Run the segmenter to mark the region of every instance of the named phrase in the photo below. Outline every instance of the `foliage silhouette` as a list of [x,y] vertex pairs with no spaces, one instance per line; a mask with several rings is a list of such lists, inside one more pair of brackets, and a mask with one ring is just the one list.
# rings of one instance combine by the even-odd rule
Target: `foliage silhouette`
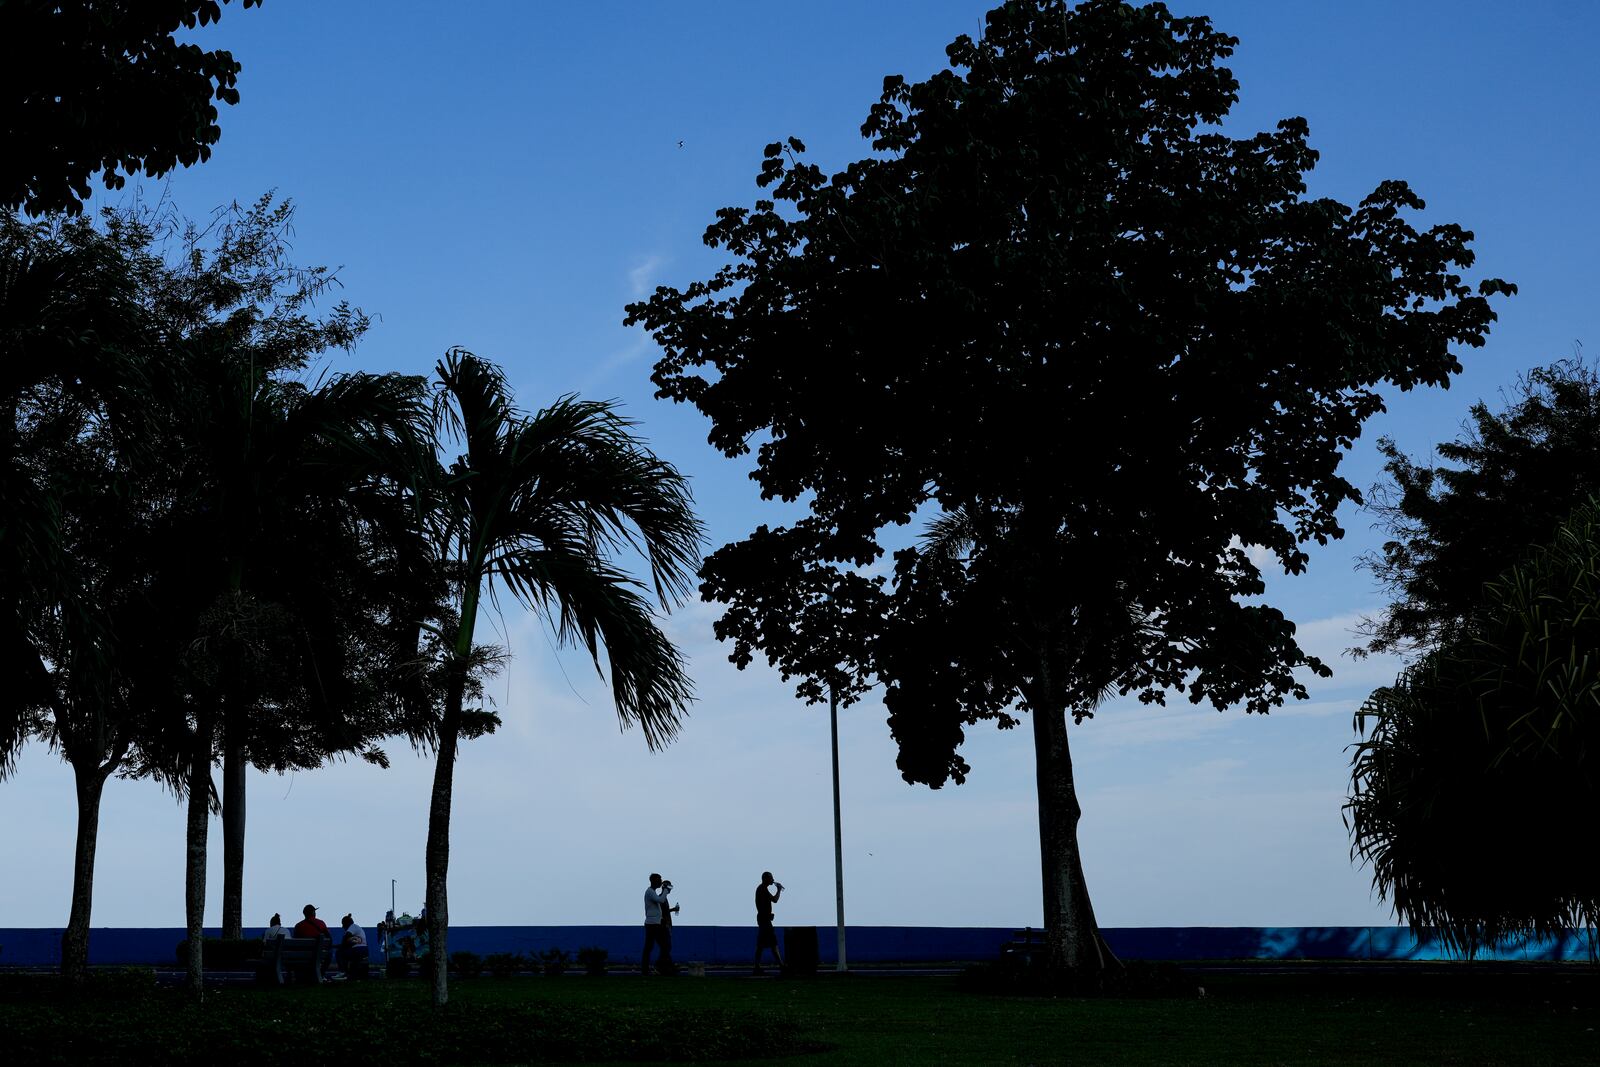
[[1600,600],[1600,503],[1593,496],[1561,524],[1554,538],[1485,587],[1479,609],[1390,685],[1374,692],[1355,717],[1364,739],[1356,746],[1346,818],[1353,835],[1352,854],[1372,864],[1374,886],[1417,931],[1431,926],[1448,945],[1467,952],[1521,935],[1559,936],[1568,929],[1600,926],[1600,864],[1584,836],[1588,816],[1600,802],[1592,759],[1600,739],[1600,658],[1600,626],[1593,609]]
[[106,213],[99,228],[83,220],[26,226],[8,217],[0,243],[6,267],[0,285],[8,422],[0,478],[8,516],[0,536],[0,579],[9,595],[1,644],[17,680],[3,706],[5,765],[26,733],[37,732],[71,761],[78,781],[79,822],[73,908],[63,946],[63,969],[80,975],[86,963],[99,795],[112,772],[152,774],[190,796],[190,922],[198,923],[214,726],[223,727],[225,764],[240,785],[227,791],[228,887],[235,933],[243,857],[243,769],[247,758],[269,766],[315,766],[337,752],[356,751],[381,762],[372,738],[406,730],[406,718],[427,704],[425,684],[400,668],[416,658],[418,600],[437,606],[442,589],[410,527],[396,473],[414,469],[423,409],[423,382],[394,376],[336,376],[311,385],[293,378],[326,347],[353,344],[366,320],[343,303],[319,317],[308,306],[333,282],[328,272],[289,266],[284,242],[293,209],[265,198],[249,208],[233,208],[203,230],[142,212]]
[[566,397],[528,416],[517,410],[501,369],[459,348],[438,361],[433,425],[440,450],[461,449],[447,464],[434,460],[427,477],[418,477],[419,521],[434,554],[437,572],[447,576],[458,626],[434,645],[444,672],[443,700],[425,735],[437,753],[426,848],[426,900],[433,1004],[447,1003],[449,826],[455,758],[468,714],[463,706],[473,669],[473,635],[481,608],[494,604],[498,589],[551,620],[559,643],[580,645],[600,671],[603,649],[616,708],[622,726],[638,725],[651,749],[671,741],[693,693],[681,655],[657,625],[643,584],[624,569],[617,557],[637,553],[647,568],[654,597],[665,608],[680,600],[699,560],[702,533],[684,477],[649,452],[611,405]]
[[[107,189],[122,189],[126,174],[145,173],[153,177],[208,159],[220,135],[216,102],[236,104],[239,67],[230,52],[177,43],[174,34],[219,21],[224,0],[11,0],[0,7],[0,136],[6,145],[5,163],[0,163],[0,209],[24,208],[32,216],[58,211],[76,214],[91,195],[90,179],[100,171]],[[262,0],[240,0],[243,8],[258,6]]]
[[1366,651],[1416,653],[1448,641],[1482,606],[1485,585],[1525,557],[1531,546],[1545,543],[1581,500],[1600,491],[1600,372],[1580,358],[1536,368],[1517,381],[1509,405],[1495,413],[1482,400],[1472,406],[1463,435],[1436,448],[1442,463],[1425,467],[1403,454],[1390,438],[1379,441],[1388,479],[1372,492],[1373,507],[1388,538],[1380,550],[1362,560],[1394,598],[1379,616],[1365,621]]
[[151,393],[162,372],[147,311],[137,298],[153,267],[140,227],[118,224],[101,231],[83,221],[28,225],[6,215],[0,225],[0,398],[8,417],[0,433],[0,652],[9,681],[0,700],[0,778],[12,768],[19,745],[35,733],[63,756],[73,769],[77,810],[71,908],[62,946],[62,973],[76,982],[85,978],[100,803],[106,779],[119,771],[138,734],[122,679],[130,666],[119,634],[139,596],[141,554],[148,546],[149,524],[134,492],[150,462]]
[[[810,514],[786,528],[762,530],[707,560],[702,594],[729,604],[722,628],[743,664],[811,600],[849,582],[857,602],[854,673],[882,678],[904,778],[938,787],[969,772],[957,749],[969,724],[1032,715],[1039,792],[1043,897],[1051,967],[1094,989],[1113,961],[1098,935],[1077,850],[1078,815],[1065,717],[1085,718],[1108,691],[1158,702],[1169,692],[1258,713],[1306,693],[1300,671],[1327,672],[1295,642],[1293,624],[1258,598],[1264,584],[1246,549],[1259,545],[1291,573],[1306,567],[1305,543],[1338,537],[1337,506],[1360,495],[1336,470],[1342,453],[1383,403],[1377,387],[1441,384],[1460,368],[1451,346],[1482,344],[1502,282],[1464,283],[1471,234],[1451,224],[1418,231],[1405,218],[1424,204],[1403,182],[1386,181],[1356,207],[1305,196],[1304,174],[1317,161],[1302,118],[1244,139],[1217,132],[1239,88],[1222,62],[1237,43],[1202,18],[1176,18],[1161,5],[1015,0],[989,13],[981,41],[960,36],[947,50],[952,68],[916,85],[890,76],[861,129],[873,152],[832,175],[805,160],[798,139],[768,145],[757,181],[768,197],[719,211],[704,240],[731,260],[709,278],[629,305],[627,322],[644,324],[664,349],[653,375],[661,396],[694,404],[711,420],[710,442],[731,458],[753,452],[762,496],[805,501]],[[870,577],[889,533],[933,512],[971,532],[898,550],[890,583]]]

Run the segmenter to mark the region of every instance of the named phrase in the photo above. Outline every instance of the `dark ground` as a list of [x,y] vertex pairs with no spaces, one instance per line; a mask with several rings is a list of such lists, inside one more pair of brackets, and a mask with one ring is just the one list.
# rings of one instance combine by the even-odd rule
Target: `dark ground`
[[8,1063],[443,1063],[765,1061],[780,1056],[795,1064],[1059,1063],[1174,1064],[1600,1064],[1600,969],[1585,965],[1219,963],[1186,967],[1182,992],[1150,997],[1078,999],[964,992],[954,977],[864,973],[811,979],[687,978],[642,980],[634,975],[483,978],[453,982],[449,1010],[434,1014],[421,981],[375,981],[296,989],[222,988],[194,1007],[177,990],[155,989],[149,972],[105,974],[88,995],[64,996],[51,981],[11,974],[0,981],[0,1046]]

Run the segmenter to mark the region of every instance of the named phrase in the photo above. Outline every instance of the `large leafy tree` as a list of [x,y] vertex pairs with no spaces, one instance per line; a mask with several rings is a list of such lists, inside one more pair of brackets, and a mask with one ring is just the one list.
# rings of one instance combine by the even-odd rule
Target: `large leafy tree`
[[86,973],[99,809],[105,781],[120,769],[138,734],[124,686],[127,650],[117,636],[142,576],[138,562],[148,528],[135,488],[154,459],[150,443],[152,394],[161,375],[139,291],[158,265],[145,249],[145,234],[135,225],[98,229],[85,222],[24,224],[9,216],[0,220],[0,404],[6,415],[0,435],[0,655],[10,680],[0,701],[0,777],[10,768],[18,745],[34,734],[46,740],[73,769],[77,809],[71,908],[61,948],[63,972],[74,979]]
[[210,770],[217,748],[224,764],[224,932],[239,931],[244,850],[245,772],[249,764],[312,767],[340,751],[359,751],[382,761],[372,739],[403,730],[405,673],[400,670],[416,588],[434,584],[421,543],[406,529],[399,481],[419,450],[423,389],[420,379],[360,374],[302,381],[312,360],[328,350],[352,346],[366,327],[364,315],[342,303],[321,315],[312,306],[335,283],[331,273],[290,265],[285,240],[293,206],[264,198],[249,208],[230,210],[209,230],[184,234],[188,254],[165,273],[152,303],[182,373],[174,387],[166,438],[167,543],[180,554],[160,566],[162,625],[148,627],[146,704],[165,727],[143,749],[144,766],[188,795],[188,889],[193,981],[198,989]]
[[433,584],[423,555],[390,538],[404,526],[372,522],[374,514],[401,514],[383,480],[397,467],[385,457],[405,449],[421,399],[420,381],[388,375],[341,375],[315,385],[266,375],[237,353],[209,361],[191,381],[187,399],[195,417],[177,424],[176,442],[198,460],[174,465],[184,473],[169,539],[188,559],[188,568],[162,568],[169,624],[151,631],[166,643],[148,661],[165,667],[171,689],[158,689],[169,741],[149,754],[189,799],[191,946],[198,946],[204,899],[205,843],[213,758],[223,762],[224,930],[237,932],[244,860],[245,772],[249,766],[315,767],[337,753],[354,751],[383,763],[374,739],[406,730],[410,611],[420,592],[409,583]]
[[[891,76],[861,129],[873,153],[832,175],[805,160],[797,139],[767,147],[754,208],[724,208],[704,238],[730,258],[711,278],[629,306],[665,350],[654,375],[662,397],[694,403],[712,422],[710,442],[731,457],[756,449],[754,476],[765,496],[804,500],[810,513],[791,527],[762,533],[759,550],[802,597],[811,571],[858,572],[899,541],[893,575],[862,655],[883,680],[904,777],[936,786],[968,773],[957,750],[969,723],[1031,715],[1037,768],[1044,916],[1052,968],[1094,985],[1111,961],[1098,935],[1079,855],[1067,718],[1084,719],[1108,692],[1161,701],[1167,693],[1258,712],[1305,693],[1302,671],[1327,671],[1295,643],[1293,623],[1259,599],[1264,583],[1246,548],[1262,546],[1289,572],[1306,567],[1305,543],[1340,536],[1336,508],[1359,495],[1336,468],[1368,417],[1384,408],[1378,387],[1441,384],[1460,368],[1454,348],[1482,344],[1500,281],[1469,288],[1470,234],[1453,224],[1418,230],[1406,217],[1424,204],[1403,182],[1386,181],[1357,206],[1307,197],[1304,176],[1316,160],[1303,119],[1242,139],[1218,131],[1238,92],[1224,61],[1236,43],[1203,18],[1176,18],[1161,5],[1015,0],[989,13],[982,40],[960,37],[947,49],[952,68],[916,85]],[[706,564],[709,590],[730,604],[735,649],[759,647],[792,598],[720,570],[732,560],[751,570],[747,550],[727,549]],[[888,532],[933,512],[946,516],[922,544]]]
[[1364,560],[1393,599],[1381,614],[1367,622],[1368,650],[1376,652],[1419,652],[1449,640],[1482,605],[1485,584],[1496,580],[1534,546],[1545,543],[1580,500],[1600,491],[1600,373],[1587,361],[1572,358],[1532,370],[1515,383],[1509,403],[1498,411],[1481,401],[1473,405],[1461,436],[1436,448],[1439,462],[1425,465],[1404,454],[1392,439],[1379,441],[1388,477],[1373,493],[1373,507],[1388,538],[1380,550]]
[[1414,928],[1433,928],[1458,949],[1468,951],[1521,934],[1547,935],[1600,922],[1600,860],[1582,841],[1600,798],[1593,757],[1600,740],[1600,662],[1594,654],[1600,635],[1594,607],[1600,600],[1600,505],[1592,495],[1558,526],[1552,537],[1480,589],[1478,605],[1446,638],[1365,703],[1355,721],[1365,736],[1356,747],[1347,819],[1353,834],[1353,854],[1372,864],[1374,886]]
[[[437,364],[436,425],[441,451],[456,453],[420,484],[421,515],[441,571],[451,581],[455,625],[440,630],[434,646],[444,669],[444,699],[427,738],[437,751],[426,848],[426,897],[433,1003],[447,1003],[448,861],[454,762],[467,718],[464,706],[477,659],[473,639],[480,610],[502,590],[518,602],[549,617],[560,643],[582,646],[600,672],[603,654],[620,722],[639,726],[651,749],[670,741],[693,694],[681,655],[656,623],[649,595],[666,608],[683,597],[699,560],[702,537],[686,481],[672,466],[652,455],[610,404],[565,398],[528,416],[517,410],[503,373],[491,363],[456,348]],[[636,555],[648,571],[649,585],[630,575],[624,564]]]
[[8,423],[1,443],[0,579],[7,594],[0,644],[14,682],[6,692],[0,765],[9,767],[17,745],[36,732],[66,757],[77,779],[79,816],[72,911],[64,941],[64,969],[76,976],[86,967],[99,798],[106,778],[120,770],[155,773],[189,796],[191,919],[199,925],[212,758],[224,763],[225,931],[240,928],[246,766],[311,767],[345,751],[383,762],[375,738],[407,732],[426,701],[428,674],[415,670],[417,619],[439,614],[443,585],[411,522],[407,483],[426,444],[423,381],[395,376],[342,375],[309,384],[299,378],[315,355],[359,338],[366,319],[343,304],[320,316],[310,306],[334,281],[326,271],[295,269],[285,258],[291,206],[265,199],[196,228],[136,213],[29,226],[9,217],[0,236],[0,349]]
[[[9,0],[0,6],[0,137],[7,147],[0,169],[0,206],[10,211],[22,206],[33,215],[56,211],[76,213],[91,194],[90,179],[100,171],[107,189],[122,188],[126,176],[141,172],[154,176],[207,159],[220,136],[217,103],[237,104],[240,66],[226,50],[209,50],[174,40],[178,31],[217,22],[226,0]],[[260,5],[261,0],[241,0],[244,8]]]

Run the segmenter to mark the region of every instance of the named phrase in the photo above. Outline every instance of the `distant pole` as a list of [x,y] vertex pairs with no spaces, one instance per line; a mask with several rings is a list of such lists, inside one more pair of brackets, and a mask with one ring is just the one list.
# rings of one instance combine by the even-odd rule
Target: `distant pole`
[[843,869],[842,864],[842,843],[837,705],[837,699],[834,687],[829,685],[832,756],[834,832],[835,844],[837,939],[837,956],[836,971],[847,972]]

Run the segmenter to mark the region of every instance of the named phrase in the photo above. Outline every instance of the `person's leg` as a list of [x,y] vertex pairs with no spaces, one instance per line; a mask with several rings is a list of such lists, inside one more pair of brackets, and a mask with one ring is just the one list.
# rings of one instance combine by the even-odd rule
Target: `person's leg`
[[[646,977],[650,977],[650,950],[657,945],[661,944],[661,927],[652,923],[645,923],[645,953],[638,963],[638,971]],[[661,952],[656,952],[656,958],[661,958]]]
[[755,966],[755,973],[764,973],[762,966],[762,953],[764,949],[771,949],[776,956],[776,936],[773,926],[769,923],[759,923],[758,927],[757,950]]
[[672,957],[672,927],[662,923],[658,935],[658,969],[662,974],[669,975],[674,974],[675,968]]

